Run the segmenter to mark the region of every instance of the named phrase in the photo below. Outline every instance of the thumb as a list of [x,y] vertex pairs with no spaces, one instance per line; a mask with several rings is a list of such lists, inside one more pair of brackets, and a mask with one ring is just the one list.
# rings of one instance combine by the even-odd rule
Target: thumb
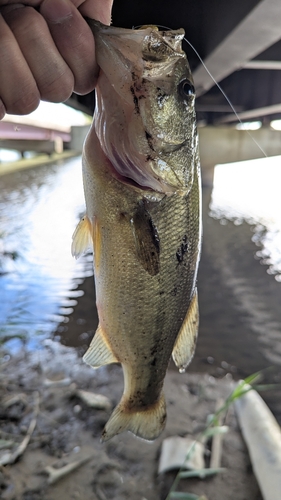
[[78,2],[74,2],[79,9],[83,17],[88,17],[94,19],[103,23],[103,24],[110,25],[111,23],[111,12],[113,0],[85,0],[83,1],[79,0]]
[[98,68],[95,57],[95,46],[92,31],[83,17],[90,17],[98,20],[106,24],[110,23],[112,0],[43,0],[40,11],[47,23],[53,39],[60,54],[71,70],[74,76],[74,91],[79,94],[84,94],[89,92],[94,88],[98,74]]

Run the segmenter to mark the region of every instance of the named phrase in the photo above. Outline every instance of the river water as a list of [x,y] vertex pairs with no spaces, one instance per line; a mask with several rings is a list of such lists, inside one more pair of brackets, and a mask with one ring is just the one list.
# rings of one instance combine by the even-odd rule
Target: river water
[[[200,332],[196,354],[190,369],[222,375],[229,372],[237,376],[244,376],[273,365],[279,374],[281,363],[281,238],[280,159],[273,162],[216,167],[214,190],[205,188],[203,192],[204,242],[198,282],[200,310]],[[75,260],[70,253],[71,237],[76,225],[84,211],[84,201],[81,177],[81,158],[76,158],[60,164],[22,171],[0,177],[1,188],[0,211],[0,334],[5,341],[6,352],[20,349],[23,343],[29,349],[41,349],[43,339],[55,336],[66,344],[85,348],[97,324],[94,300],[91,255]]]
[[0,332],[3,337],[12,339],[5,345],[13,350],[18,349],[24,343],[28,349],[40,348],[42,339],[51,335],[59,323],[67,322],[79,297],[84,293],[77,289],[85,276],[92,275],[91,261],[85,257],[76,262],[70,254],[71,237],[78,221],[84,210],[84,201],[81,174],[81,158],[76,158],[61,164],[55,164],[17,172],[0,177],[1,188],[0,209]]
[[204,355],[208,349],[211,357],[218,360],[218,365],[233,364],[243,375],[274,365],[280,371],[281,361],[281,204],[280,192],[281,178],[280,157],[272,158],[219,166],[215,167],[214,185],[212,190],[205,190],[203,199],[204,227],[203,252],[199,274],[199,300],[201,295],[201,326],[197,352],[197,356]]

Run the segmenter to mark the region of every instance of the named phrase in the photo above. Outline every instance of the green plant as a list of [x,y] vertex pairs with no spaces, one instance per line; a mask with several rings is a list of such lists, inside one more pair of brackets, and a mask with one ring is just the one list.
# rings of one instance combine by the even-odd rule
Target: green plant
[[177,491],[178,485],[181,479],[192,477],[198,477],[202,478],[214,474],[221,472],[226,469],[221,468],[215,469],[203,469],[190,471],[186,471],[184,467],[186,462],[191,456],[194,450],[195,444],[197,442],[204,442],[207,438],[212,436],[216,433],[226,431],[219,424],[219,416],[226,413],[229,408],[235,401],[254,388],[260,390],[271,389],[273,385],[259,385],[261,386],[253,385],[261,378],[261,372],[258,372],[251,375],[238,383],[234,389],[221,406],[209,419],[205,429],[199,434],[190,447],[185,458],[185,460],[176,476],[174,481],[165,500],[179,499],[184,500],[206,500],[206,497],[184,492]]

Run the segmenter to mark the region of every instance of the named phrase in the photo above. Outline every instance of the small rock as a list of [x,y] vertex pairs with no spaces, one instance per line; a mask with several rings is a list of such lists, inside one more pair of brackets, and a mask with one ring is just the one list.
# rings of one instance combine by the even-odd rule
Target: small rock
[[82,390],[78,390],[77,389],[76,394],[87,406],[94,408],[106,410],[110,411],[112,407],[111,401],[105,396],[100,394],[97,394]]

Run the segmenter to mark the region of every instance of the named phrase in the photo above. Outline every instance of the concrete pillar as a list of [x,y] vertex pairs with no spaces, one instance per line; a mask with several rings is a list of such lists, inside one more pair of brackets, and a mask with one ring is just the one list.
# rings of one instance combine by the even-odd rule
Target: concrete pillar
[[281,155],[281,131],[272,130],[270,127],[263,127],[255,131],[238,130],[232,127],[220,127],[210,126],[198,128],[199,136],[199,142],[200,156],[202,171],[202,184],[208,186],[212,185],[215,164],[226,163],[265,157],[262,150],[269,156]]
[[63,140],[60,136],[56,136],[54,140],[54,149],[55,153],[59,154],[63,152],[64,148]]
[[82,126],[72,126],[71,129],[71,140],[69,144],[70,149],[78,152],[82,152],[84,142],[87,134],[90,128],[90,125],[86,125]]

